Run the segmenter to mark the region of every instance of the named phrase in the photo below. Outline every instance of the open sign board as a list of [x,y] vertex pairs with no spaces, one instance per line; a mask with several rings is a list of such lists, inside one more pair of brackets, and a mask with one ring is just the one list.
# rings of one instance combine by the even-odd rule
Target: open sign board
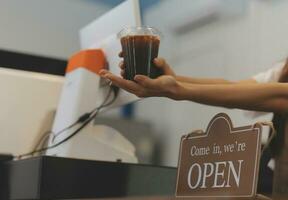
[[260,154],[261,146],[260,141],[262,126],[257,124],[249,126],[234,128],[232,124],[231,120],[227,114],[221,113],[215,116],[208,125],[206,132],[189,134],[181,138],[181,142],[178,167],[178,172],[176,192],[176,197],[233,197],[250,198],[256,196]]

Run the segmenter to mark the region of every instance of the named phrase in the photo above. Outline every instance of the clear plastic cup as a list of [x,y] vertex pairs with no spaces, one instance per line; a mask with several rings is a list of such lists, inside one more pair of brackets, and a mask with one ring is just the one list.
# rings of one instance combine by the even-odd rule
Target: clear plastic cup
[[118,37],[121,43],[124,61],[125,69],[125,73],[124,78],[128,80],[133,80],[135,75],[139,74],[147,76],[151,78],[156,78],[162,74],[162,70],[154,66],[153,59],[158,56],[159,47],[160,43],[160,39],[162,35],[157,29],[150,27],[140,26],[142,27],[132,27],[126,28],[122,30],[118,33]]

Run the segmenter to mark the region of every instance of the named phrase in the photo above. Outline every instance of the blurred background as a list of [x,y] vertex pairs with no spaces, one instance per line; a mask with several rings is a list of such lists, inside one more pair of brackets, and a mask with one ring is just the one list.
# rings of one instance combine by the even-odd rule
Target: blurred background
[[[245,79],[269,68],[275,63],[285,59],[288,54],[288,20],[288,1],[284,0],[180,0],[140,0],[143,24],[156,27],[163,33],[164,37],[161,41],[160,56],[166,58],[168,62],[178,74],[197,77],[219,77],[231,80]],[[0,0],[0,67],[12,67],[7,60],[7,52],[13,52],[44,57],[48,59],[57,59],[65,62],[74,53],[80,50],[79,30],[87,24],[119,4],[122,0],[40,0],[27,0],[23,1],[11,0]],[[101,114],[95,120],[95,124],[107,124],[118,130],[133,142],[136,147],[140,162],[160,165],[173,166],[177,165],[180,137],[196,129],[205,129],[211,118],[219,112],[227,112],[231,117],[236,127],[251,124],[257,121],[271,119],[271,113],[259,118],[251,118],[241,110],[231,110],[201,105],[190,102],[180,102],[162,98],[148,98],[124,107],[111,110]],[[26,141],[34,140],[30,132],[40,132],[51,125],[48,119],[56,109],[64,77],[56,73],[49,76],[49,81],[38,85],[30,83],[25,87],[14,81],[9,81],[3,72],[0,79],[0,141],[1,139],[0,152],[7,152],[22,153],[31,147]],[[7,84],[14,84],[17,90],[7,92]],[[35,79],[48,79],[39,73],[35,73]],[[21,123],[21,118],[30,118],[29,124],[26,120]],[[12,135],[16,136],[12,139],[5,139]],[[24,70],[30,66],[20,66]],[[264,134],[263,141],[268,136]],[[1,128],[4,123],[6,128]]]

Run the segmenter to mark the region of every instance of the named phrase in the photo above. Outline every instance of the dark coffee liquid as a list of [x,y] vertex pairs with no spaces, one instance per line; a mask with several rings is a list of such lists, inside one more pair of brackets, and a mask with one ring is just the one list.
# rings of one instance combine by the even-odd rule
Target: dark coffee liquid
[[138,74],[149,76],[151,78],[156,78],[162,74],[162,71],[153,64],[153,59],[157,57],[159,48],[160,41],[157,36],[145,35],[137,35],[133,36],[126,36],[121,38],[121,42],[124,59],[125,69],[125,75],[124,79],[133,80],[135,75]]

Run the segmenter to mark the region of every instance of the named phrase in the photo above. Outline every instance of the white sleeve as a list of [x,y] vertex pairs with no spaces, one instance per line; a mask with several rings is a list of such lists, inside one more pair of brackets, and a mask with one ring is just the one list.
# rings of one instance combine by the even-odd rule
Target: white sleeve
[[252,77],[255,80],[259,83],[269,83],[278,82],[279,78],[280,78],[281,72],[283,68],[285,65],[285,61],[282,61],[277,63],[268,70],[264,72],[259,73]]
[[[252,77],[255,80],[259,83],[269,83],[278,82],[283,68],[285,66],[286,60],[274,64],[269,70],[259,73]],[[250,111],[244,111],[246,117],[254,118],[259,117],[267,114],[270,114],[266,112]]]

